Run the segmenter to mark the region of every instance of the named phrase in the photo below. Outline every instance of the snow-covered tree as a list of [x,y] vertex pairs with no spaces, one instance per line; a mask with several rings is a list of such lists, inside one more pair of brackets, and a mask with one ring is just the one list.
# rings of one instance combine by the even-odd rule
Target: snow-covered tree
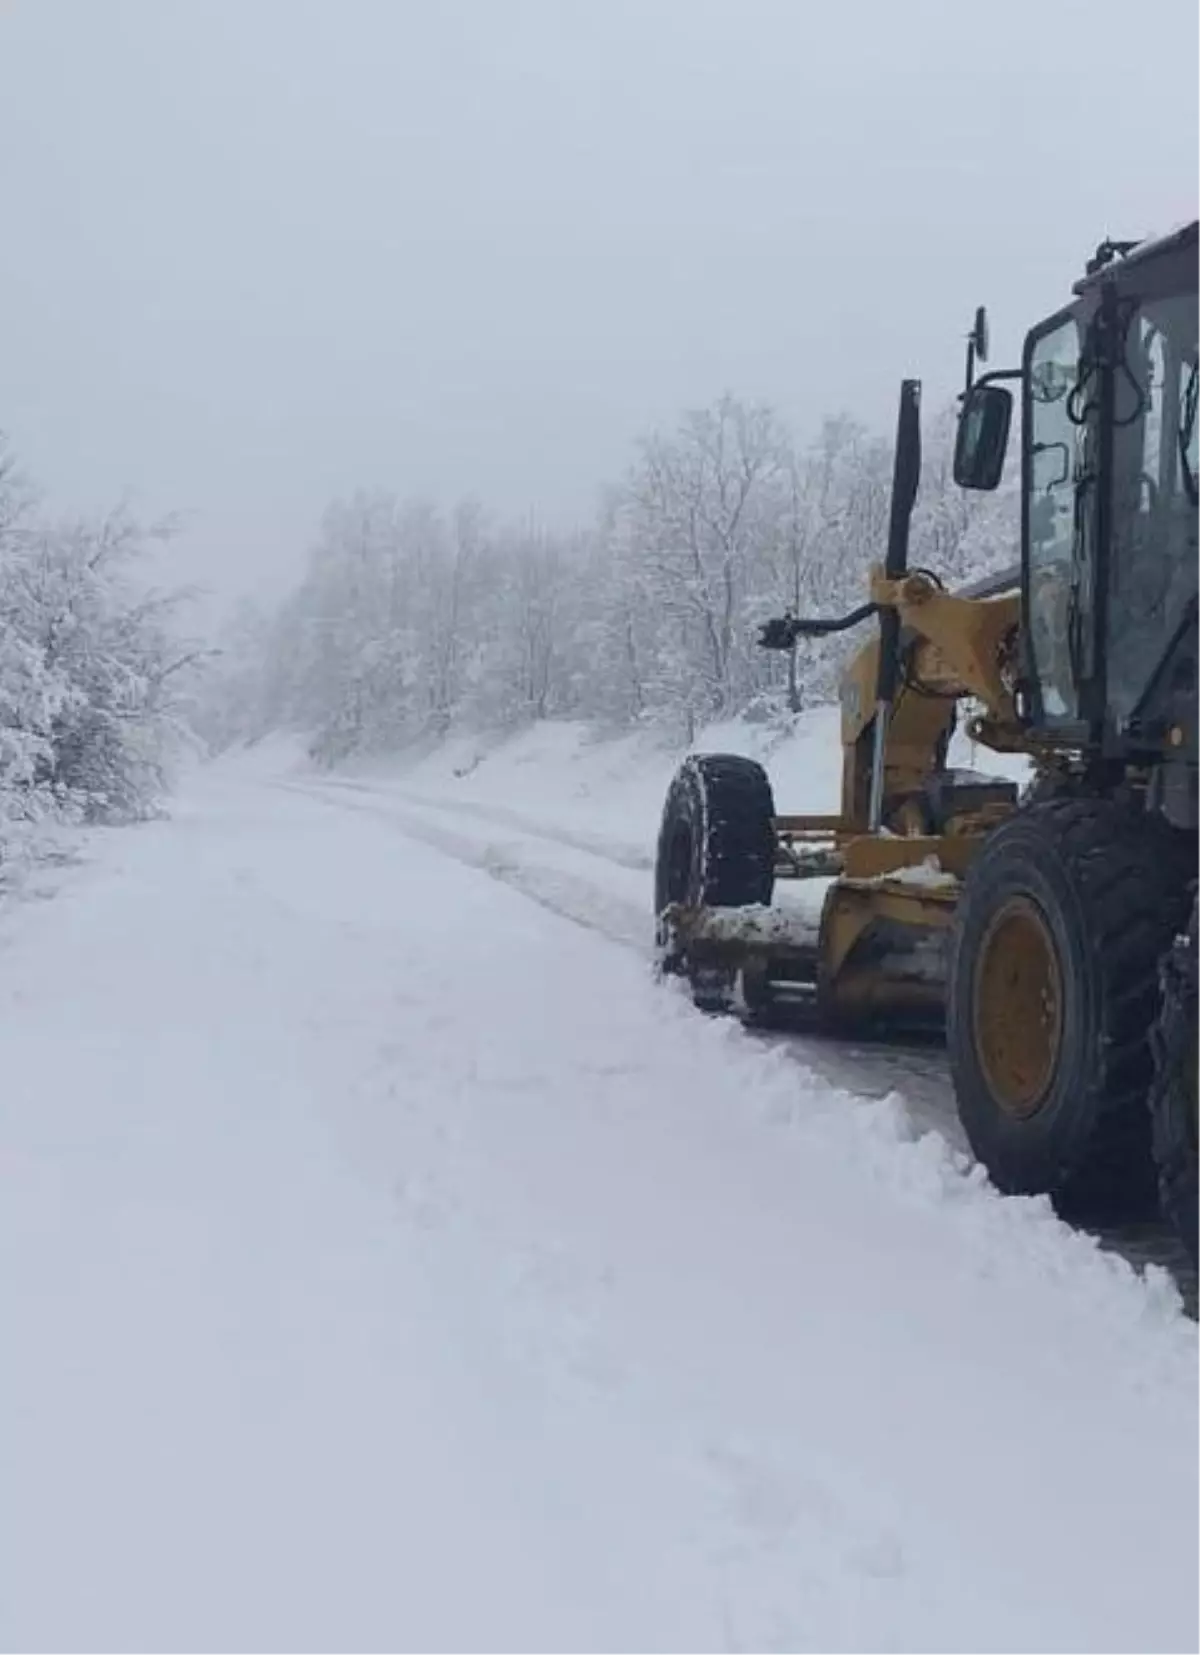
[[10,823],[68,814],[89,820],[126,821],[153,812],[167,784],[169,760],[186,733],[181,710],[202,651],[179,636],[178,621],[187,594],[149,591],[136,577],[140,560],[162,530],[147,529],[122,510],[97,523],[57,523],[40,515],[36,497],[0,446],[0,818]]
[[45,671],[70,689],[51,724],[52,755],[47,779],[63,796],[74,800],[89,820],[134,820],[153,808],[167,786],[169,760],[185,731],[178,717],[180,675],[197,663],[202,651],[178,637],[177,622],[187,594],[145,591],[133,580],[133,570],[155,535],[122,511],[98,523],[39,528],[27,535],[0,576],[23,607],[22,624],[26,635],[40,650]]

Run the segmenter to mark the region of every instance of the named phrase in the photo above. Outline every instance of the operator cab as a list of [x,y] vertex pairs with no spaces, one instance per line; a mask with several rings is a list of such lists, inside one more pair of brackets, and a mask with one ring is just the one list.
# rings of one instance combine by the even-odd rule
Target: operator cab
[[1020,367],[974,376],[975,362],[987,359],[986,317],[978,311],[968,344],[967,386],[962,401],[954,464],[955,480],[966,489],[995,489],[1001,479],[1014,408],[1006,380],[1020,383],[1022,606],[1024,619],[1018,703],[1023,721],[1049,745],[1124,764],[1170,764],[1192,801],[1183,812],[1194,820],[1196,750],[1198,383],[1197,340],[1197,223],[1151,243],[1102,243],[1068,305],[1029,331]]

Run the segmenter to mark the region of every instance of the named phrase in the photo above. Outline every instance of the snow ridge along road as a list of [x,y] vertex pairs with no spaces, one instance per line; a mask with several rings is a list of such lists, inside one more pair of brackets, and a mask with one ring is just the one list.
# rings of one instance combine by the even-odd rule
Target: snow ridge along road
[[653,988],[639,954],[562,920],[383,819],[217,769],[194,781],[172,821],[98,840],[95,862],[54,902],[5,914],[0,964],[1,1294],[7,1353],[0,1374],[0,1645],[7,1649],[990,1650],[1175,1650],[1196,1648],[1196,1340],[1164,1275],[1141,1279],[1032,1202],[1001,1201],[933,1134],[917,1141],[903,1108],[840,1094],[795,1062]]

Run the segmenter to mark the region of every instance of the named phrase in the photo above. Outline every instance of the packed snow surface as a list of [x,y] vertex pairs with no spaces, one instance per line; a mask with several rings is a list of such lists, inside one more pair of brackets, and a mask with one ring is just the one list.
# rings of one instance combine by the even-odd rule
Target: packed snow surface
[[550,839],[519,828],[572,773],[571,755],[529,765],[529,796],[483,799],[488,815],[406,800],[397,785],[316,783],[268,752],[194,778],[172,821],[98,838],[51,902],[8,908],[0,921],[0,1324],[0,1645],[9,1650],[1181,1650],[1197,1648],[1195,1332],[1161,1271],[1143,1278],[1033,1202],[1003,1200],[898,1097],[868,1102],[834,1086],[798,1053],[704,1019],[646,968],[646,816],[558,812]]

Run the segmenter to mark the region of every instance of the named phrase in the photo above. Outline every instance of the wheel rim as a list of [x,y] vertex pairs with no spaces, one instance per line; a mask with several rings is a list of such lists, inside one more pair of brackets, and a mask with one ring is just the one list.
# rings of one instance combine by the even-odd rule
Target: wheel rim
[[1017,1119],[1029,1119],[1044,1106],[1057,1066],[1062,1037],[1063,1003],[1060,968],[1053,939],[1042,911],[1028,898],[1016,897],[1004,904],[992,919],[980,943],[973,998],[973,1022],[975,1046],[987,1085],[1004,1112]]

